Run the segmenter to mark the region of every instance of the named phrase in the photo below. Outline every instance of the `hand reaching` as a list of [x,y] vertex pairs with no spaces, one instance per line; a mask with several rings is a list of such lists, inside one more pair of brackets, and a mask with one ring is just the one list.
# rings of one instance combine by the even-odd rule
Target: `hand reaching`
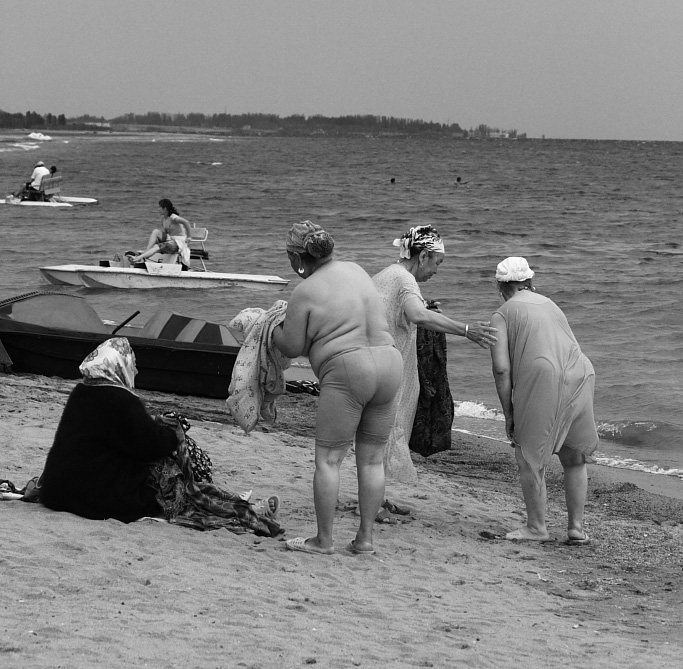
[[468,324],[468,329],[466,337],[483,348],[488,348],[497,341],[497,337],[493,334],[497,332],[497,328],[491,327],[489,322],[476,322],[473,324]]

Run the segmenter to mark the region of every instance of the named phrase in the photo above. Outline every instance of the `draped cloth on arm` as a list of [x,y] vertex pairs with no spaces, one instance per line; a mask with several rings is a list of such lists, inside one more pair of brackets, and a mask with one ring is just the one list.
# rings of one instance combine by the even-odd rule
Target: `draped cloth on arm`
[[244,332],[245,337],[235,363],[229,388],[229,396],[226,402],[228,410],[247,435],[257,424],[259,417],[269,422],[275,422],[277,414],[275,404],[276,397],[286,391],[284,372],[291,364],[291,360],[282,354],[274,344],[272,335],[274,328],[284,321],[287,305],[286,301],[278,300],[266,312],[262,309],[247,309],[242,311],[229,323],[229,327]]

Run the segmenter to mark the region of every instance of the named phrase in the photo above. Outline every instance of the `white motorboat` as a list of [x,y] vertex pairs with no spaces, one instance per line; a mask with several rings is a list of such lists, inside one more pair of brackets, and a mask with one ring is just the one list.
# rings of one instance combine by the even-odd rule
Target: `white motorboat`
[[93,266],[76,264],[41,267],[40,272],[47,281],[53,284],[66,284],[92,288],[137,289],[172,288],[180,288],[199,289],[238,286],[287,286],[290,282],[278,276],[225,273],[206,271],[182,271],[182,265],[175,263],[165,263],[145,262],[146,268]]
[[9,194],[6,198],[0,199],[0,204],[7,204],[21,206],[64,207],[71,207],[75,205],[97,204],[97,200],[93,198],[75,197],[61,196],[61,187],[62,177],[58,175],[46,175],[41,180],[37,190],[33,191],[30,198],[26,197],[20,197]]
[[47,207],[57,207],[68,208],[76,205],[97,204],[98,200],[93,198],[77,197],[59,196],[51,200],[41,201],[19,200],[19,198],[0,198],[0,204],[8,204],[16,206]]

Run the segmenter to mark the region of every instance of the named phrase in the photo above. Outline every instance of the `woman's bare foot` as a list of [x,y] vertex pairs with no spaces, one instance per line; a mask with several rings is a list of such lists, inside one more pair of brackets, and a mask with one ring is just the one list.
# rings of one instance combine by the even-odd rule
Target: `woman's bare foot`
[[543,533],[536,532],[527,526],[524,526],[505,535],[505,540],[516,541],[534,541],[541,542],[550,540],[550,536],[547,532]]

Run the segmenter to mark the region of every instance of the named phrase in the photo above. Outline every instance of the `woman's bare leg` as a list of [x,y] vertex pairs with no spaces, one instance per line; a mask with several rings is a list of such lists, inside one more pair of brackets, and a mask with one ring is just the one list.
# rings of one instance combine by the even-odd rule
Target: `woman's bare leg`
[[147,250],[151,249],[154,246],[163,242],[165,236],[162,230],[156,229],[151,233],[147,246]]
[[131,257],[131,261],[135,263],[141,262],[143,260],[150,257],[155,254],[159,252],[159,245],[154,245],[146,250],[145,252],[137,256]]
[[584,455],[579,451],[563,446],[557,454],[564,471],[565,497],[568,515],[568,538],[573,539],[583,539],[585,535],[583,527],[583,517],[587,494],[587,469]]
[[537,537],[549,537],[546,525],[546,515],[547,495],[544,472],[541,472],[541,481],[539,486],[534,472],[523,457],[520,446],[515,446],[515,454],[519,472],[521,486],[527,513],[527,527],[531,534]]
[[315,471],[313,483],[314,501],[318,528],[316,537],[306,542],[313,547],[324,549],[332,549],[334,544],[333,535],[333,526],[340,485],[340,468],[349,448],[329,448],[315,445]]
[[358,442],[356,446],[356,457],[360,519],[360,523],[354,543],[359,550],[371,550],[373,546],[373,531],[375,519],[384,499],[385,491],[385,477],[383,461],[384,445],[373,444]]

